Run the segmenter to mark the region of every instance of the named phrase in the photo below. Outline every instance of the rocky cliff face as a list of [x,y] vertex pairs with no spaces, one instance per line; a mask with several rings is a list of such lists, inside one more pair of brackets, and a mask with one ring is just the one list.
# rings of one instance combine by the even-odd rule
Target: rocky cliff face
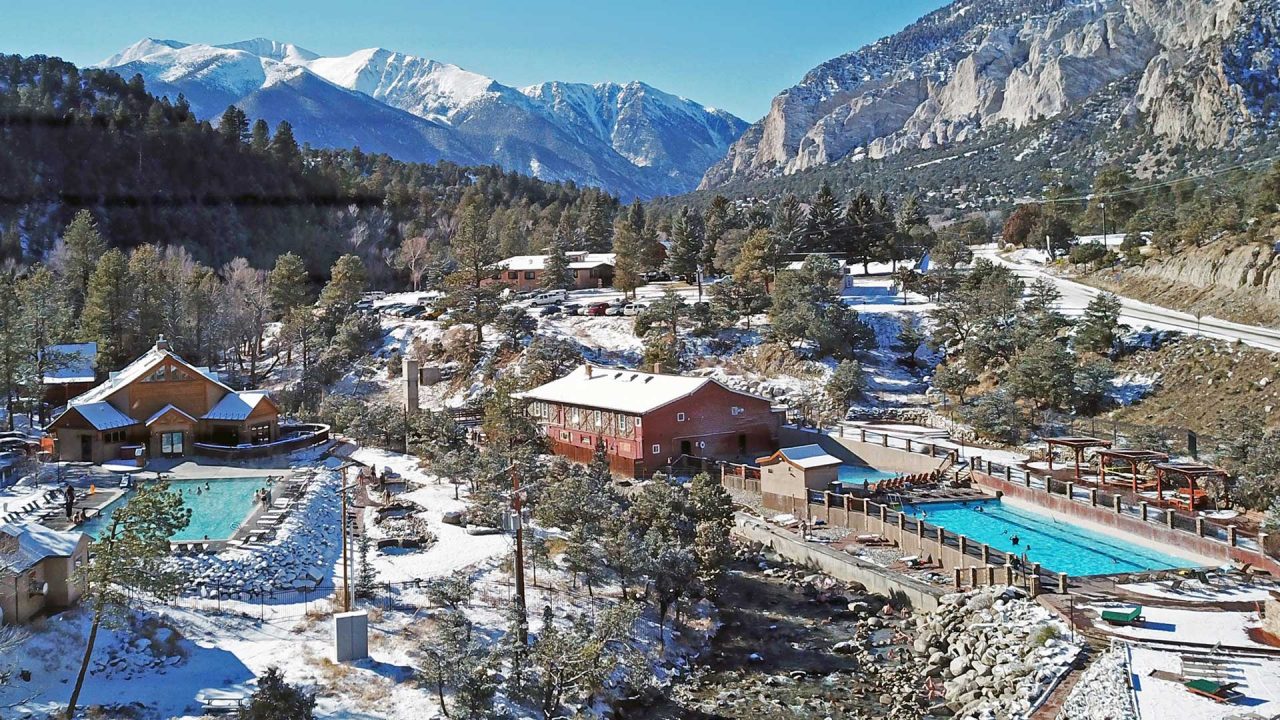
[[1092,105],[1088,111],[1109,122],[1137,115],[1154,138],[1219,148],[1274,122],[1280,90],[1280,49],[1277,29],[1280,7],[1272,0],[957,0],[891,37],[821,65],[774,99],[769,114],[746,131],[724,159],[709,169],[701,186],[714,187],[733,180],[791,173],[848,158],[880,158],[911,150],[962,145],[984,131],[1004,126],[1015,129]]

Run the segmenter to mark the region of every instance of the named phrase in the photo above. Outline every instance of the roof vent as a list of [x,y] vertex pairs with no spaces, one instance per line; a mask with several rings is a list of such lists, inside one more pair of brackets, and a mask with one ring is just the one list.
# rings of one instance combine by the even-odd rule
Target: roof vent
[[649,383],[653,378],[652,376],[647,376],[644,380],[645,383]]
[[160,350],[169,350],[169,344],[164,335],[160,333],[155,344],[155,349]]

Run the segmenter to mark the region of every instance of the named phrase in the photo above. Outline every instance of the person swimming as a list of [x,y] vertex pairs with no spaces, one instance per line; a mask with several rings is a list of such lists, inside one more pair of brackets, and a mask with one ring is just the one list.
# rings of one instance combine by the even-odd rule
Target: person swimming
[[1015,534],[1016,535],[1012,535],[1010,539],[1012,544],[1016,546],[1017,545],[1019,544],[1019,537]]
[[976,512],[982,513],[986,512],[983,506],[980,505],[975,508]]

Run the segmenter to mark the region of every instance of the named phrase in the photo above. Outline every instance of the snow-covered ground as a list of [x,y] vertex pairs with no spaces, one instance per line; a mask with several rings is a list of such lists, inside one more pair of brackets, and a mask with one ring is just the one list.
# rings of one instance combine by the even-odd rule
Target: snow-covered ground
[[[1115,626],[1107,624],[1099,618],[1093,622],[1096,627],[1110,634],[1140,640],[1147,640],[1171,643],[1190,643],[1240,648],[1271,648],[1254,640],[1249,636],[1248,629],[1260,627],[1260,620],[1257,612],[1219,612],[1189,609],[1154,607],[1143,606],[1144,623],[1133,626]],[[1128,610],[1134,605],[1109,604],[1085,606],[1100,614],[1104,610]]]
[[1223,602],[1251,602],[1260,603],[1269,599],[1274,592],[1280,591],[1280,583],[1272,582],[1259,582],[1247,585],[1240,583],[1223,584],[1219,583],[1207,585],[1194,578],[1187,578],[1182,580],[1176,592],[1169,581],[1118,585],[1117,587],[1126,592],[1158,598],[1210,605]]
[[1228,718],[1273,717],[1280,713],[1280,660],[1251,657],[1232,657],[1228,655],[1216,655],[1213,660],[1219,667],[1219,681],[1239,682],[1238,690],[1244,697],[1230,704],[1224,704],[1190,693],[1178,682],[1151,676],[1151,672],[1157,670],[1192,679],[1207,678],[1202,670],[1185,663],[1183,653],[1134,645],[1130,650],[1130,671],[1140,715],[1145,720],[1163,720],[1169,718],[1180,720],[1224,720]]

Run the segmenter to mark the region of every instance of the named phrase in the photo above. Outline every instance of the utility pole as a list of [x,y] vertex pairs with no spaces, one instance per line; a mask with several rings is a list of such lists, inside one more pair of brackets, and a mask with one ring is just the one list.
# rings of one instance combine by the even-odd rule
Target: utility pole
[[520,480],[517,466],[514,462],[510,467],[513,490],[512,503],[514,514],[515,542],[515,576],[517,611],[519,615],[519,623],[518,636],[521,645],[527,645],[528,640],[527,631],[527,611],[524,568],[522,506]]
[[1101,210],[1102,216],[1103,242],[1105,248],[1107,241],[1107,233],[1106,210],[1106,205],[1105,201],[1100,201],[1099,206]]
[[1052,251],[1050,235],[1046,233],[1045,238],[1045,243],[1047,259],[1051,262],[1053,259],[1053,253]]

